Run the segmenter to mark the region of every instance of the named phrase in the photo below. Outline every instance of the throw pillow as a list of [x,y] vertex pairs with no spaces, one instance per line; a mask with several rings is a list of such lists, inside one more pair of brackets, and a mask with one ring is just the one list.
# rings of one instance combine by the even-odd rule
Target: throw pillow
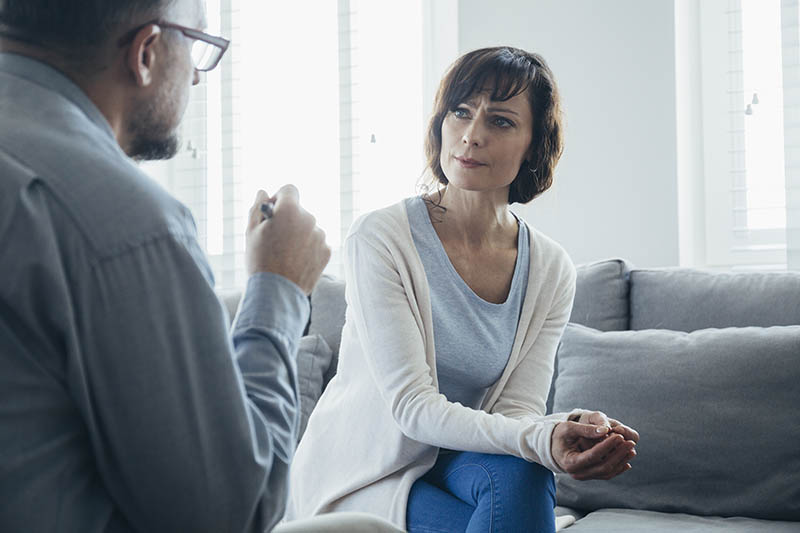
[[590,511],[602,508],[629,508],[702,515],[739,516],[783,520],[800,520],[800,427],[796,414],[800,399],[800,326],[709,329],[686,333],[667,330],[604,332],[569,324],[558,353],[558,378],[555,386],[554,411],[563,412],[579,407],[601,411],[637,429],[642,436],[630,471],[610,481],[577,481],[566,475],[557,476],[558,505]]
[[341,340],[341,334],[345,319],[346,310],[345,291],[345,281],[329,275],[323,275],[320,279],[311,295],[311,312],[309,332],[312,335],[318,334],[322,337],[333,352],[333,359],[324,381],[326,386],[335,373],[338,365],[338,353]]
[[309,335],[301,338],[298,350],[297,361],[298,380],[300,392],[300,403],[301,413],[300,430],[298,436],[298,442],[304,433],[308,420],[322,393],[324,377],[332,361],[332,351],[321,335]]

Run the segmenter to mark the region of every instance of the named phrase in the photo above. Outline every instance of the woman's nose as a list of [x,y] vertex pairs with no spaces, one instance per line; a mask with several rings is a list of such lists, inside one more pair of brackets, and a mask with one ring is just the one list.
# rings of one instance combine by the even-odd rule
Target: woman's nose
[[465,129],[462,136],[462,143],[471,146],[481,146],[484,142],[484,133],[477,120],[473,120]]

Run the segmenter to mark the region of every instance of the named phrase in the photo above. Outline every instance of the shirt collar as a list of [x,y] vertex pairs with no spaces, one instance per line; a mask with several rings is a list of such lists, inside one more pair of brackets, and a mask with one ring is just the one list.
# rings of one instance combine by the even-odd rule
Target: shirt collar
[[89,98],[83,90],[79,87],[62,72],[43,62],[26,56],[7,52],[0,52],[0,72],[4,72],[24,79],[60,94],[82,110],[89,120],[113,139],[116,144],[116,139],[110,125],[104,116]]

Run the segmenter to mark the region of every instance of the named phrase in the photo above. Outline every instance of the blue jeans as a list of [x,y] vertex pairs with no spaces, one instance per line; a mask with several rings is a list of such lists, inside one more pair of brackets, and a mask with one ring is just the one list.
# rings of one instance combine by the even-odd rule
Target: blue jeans
[[466,532],[470,533],[521,532],[554,533],[555,486],[553,474],[543,466],[510,456],[462,452],[441,453],[433,468],[412,486],[407,507],[407,527],[410,533],[439,533]]

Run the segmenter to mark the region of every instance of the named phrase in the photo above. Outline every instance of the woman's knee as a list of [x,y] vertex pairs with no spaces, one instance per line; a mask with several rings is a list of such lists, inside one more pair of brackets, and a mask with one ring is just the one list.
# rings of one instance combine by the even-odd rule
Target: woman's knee
[[511,456],[501,456],[490,456],[488,467],[497,471],[498,475],[502,480],[502,488],[509,493],[524,497],[525,494],[537,496],[545,495],[554,500],[555,496],[555,487],[554,476],[552,472],[538,463],[533,463]]

